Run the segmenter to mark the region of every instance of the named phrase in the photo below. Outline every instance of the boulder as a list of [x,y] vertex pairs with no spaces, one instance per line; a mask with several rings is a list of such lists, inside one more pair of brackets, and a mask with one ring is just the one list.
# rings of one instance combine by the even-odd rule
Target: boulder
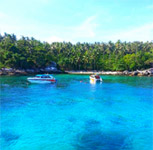
[[12,68],[2,68],[1,70],[2,72],[7,74],[8,73],[14,72],[16,71]]
[[15,75],[15,72],[11,72],[7,74],[10,76]]
[[126,70],[124,71],[123,72],[124,75],[129,75],[129,71]]
[[34,72],[36,73],[40,73],[40,69],[35,69]]
[[133,71],[131,75],[135,76],[138,75],[139,72],[137,71]]
[[45,72],[45,70],[41,68],[40,71],[41,72]]
[[50,65],[50,66],[47,67],[55,67],[56,69],[57,65],[53,60]]
[[153,68],[151,68],[149,69],[148,70],[149,75],[153,75]]
[[149,74],[149,73],[146,69],[143,73],[143,75],[148,76]]
[[1,69],[0,71],[0,75],[3,75],[3,71]]
[[14,69],[10,68],[2,68],[0,72],[0,75],[7,75],[11,73],[14,73],[16,71]]
[[33,69],[26,69],[26,72],[29,73],[35,73],[35,70]]
[[57,68],[55,67],[46,67],[44,70],[44,71],[49,72],[56,72],[57,70]]
[[14,72],[14,69],[10,68],[5,68],[3,69],[7,72]]
[[26,75],[27,73],[24,69],[20,70],[17,69],[15,72],[15,74],[20,74],[18,75],[22,74],[20,75]]
[[142,74],[144,76],[149,76],[153,75],[153,68],[151,68],[146,70],[140,71],[139,70],[139,74]]

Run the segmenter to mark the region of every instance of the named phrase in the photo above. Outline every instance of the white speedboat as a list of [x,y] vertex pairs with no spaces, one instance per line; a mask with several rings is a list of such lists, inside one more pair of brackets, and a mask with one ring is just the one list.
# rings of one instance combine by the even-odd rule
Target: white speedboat
[[102,82],[103,81],[101,77],[98,75],[90,75],[90,81],[93,82]]
[[31,83],[55,83],[56,81],[56,79],[51,75],[47,74],[43,74],[41,75],[37,75],[34,77],[30,77],[26,79]]

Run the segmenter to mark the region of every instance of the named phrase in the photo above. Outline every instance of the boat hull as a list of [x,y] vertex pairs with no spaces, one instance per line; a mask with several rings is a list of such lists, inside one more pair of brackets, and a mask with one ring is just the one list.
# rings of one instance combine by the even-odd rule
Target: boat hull
[[90,81],[93,82],[102,82],[102,81],[101,77],[100,79],[91,78],[90,76]]
[[40,84],[49,83],[55,83],[56,81],[57,80],[49,79],[36,79],[28,78],[27,80],[31,83],[42,83]]

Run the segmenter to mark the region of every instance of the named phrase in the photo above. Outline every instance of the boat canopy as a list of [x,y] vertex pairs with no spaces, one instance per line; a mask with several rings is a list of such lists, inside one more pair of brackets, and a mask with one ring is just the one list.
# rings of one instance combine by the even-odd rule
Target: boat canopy
[[41,77],[43,75],[38,74],[40,75],[36,75],[36,77]]
[[100,76],[98,75],[91,75],[92,78],[100,79]]
[[41,74],[43,75],[40,74],[38,75],[36,75],[36,77],[43,78],[52,78],[52,75],[46,74]]

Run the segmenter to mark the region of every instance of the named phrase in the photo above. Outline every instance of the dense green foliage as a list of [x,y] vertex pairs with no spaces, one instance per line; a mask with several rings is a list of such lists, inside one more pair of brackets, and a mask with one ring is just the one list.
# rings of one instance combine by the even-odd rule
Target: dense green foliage
[[44,42],[43,43],[33,38],[23,37],[17,41],[15,34],[10,35],[5,33],[5,36],[0,35],[0,68],[7,67],[15,68],[20,69],[43,68],[49,65],[51,61],[55,61],[61,69],[66,70],[109,70],[113,71],[118,70],[127,70],[146,69],[152,67],[153,63],[153,42],[145,42],[147,43],[139,42],[135,42],[129,43],[118,41],[115,43],[110,42],[106,43],[96,43],[92,44],[88,43],[83,43],[71,44],[70,42],[66,43],[65,42],[61,43],[56,42],[51,44]]

